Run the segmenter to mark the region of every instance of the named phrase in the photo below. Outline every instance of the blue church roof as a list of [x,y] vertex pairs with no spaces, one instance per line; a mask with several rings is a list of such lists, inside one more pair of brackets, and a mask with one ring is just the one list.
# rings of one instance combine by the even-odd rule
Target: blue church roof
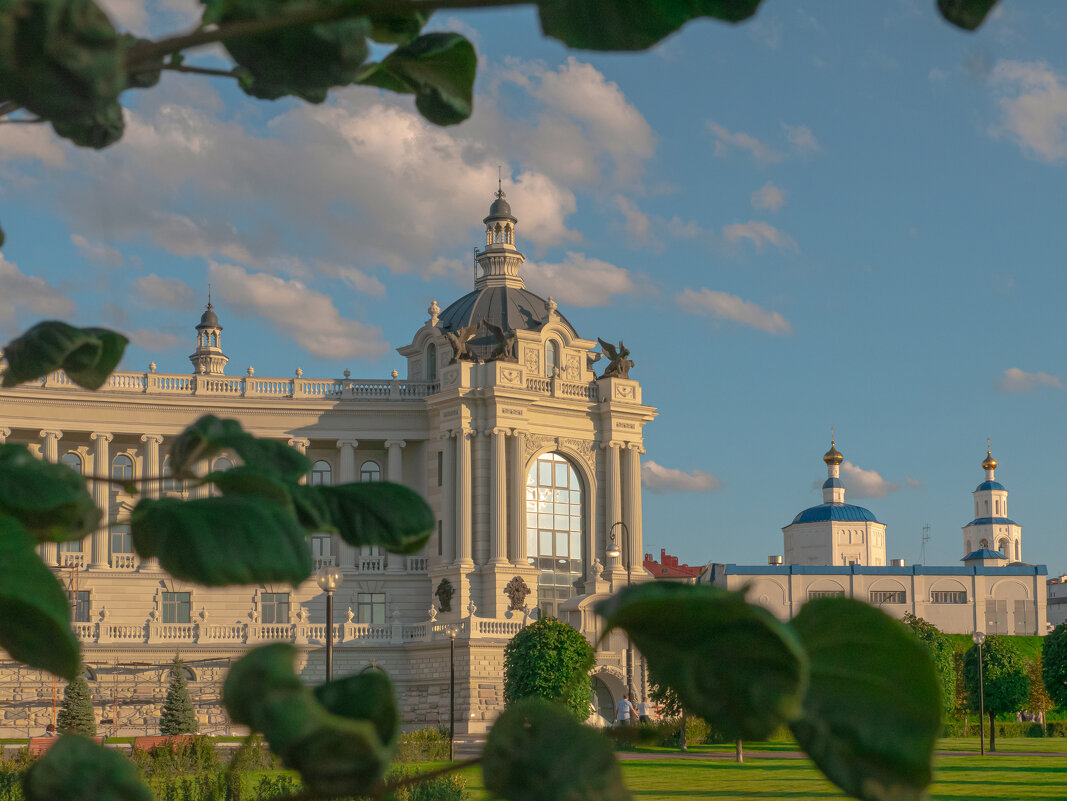
[[987,490],[997,490],[1006,491],[1006,489],[1003,485],[996,481],[988,480],[977,486],[975,492]]
[[965,526],[984,525],[1009,525],[1018,526],[1021,525],[1012,520],[1004,517],[981,517],[973,520]]
[[809,508],[801,512],[793,519],[792,524],[825,521],[878,522],[873,513],[862,507],[841,503],[823,503],[823,504]]
[[843,486],[842,482],[837,478],[829,478],[823,483],[822,488],[825,489],[838,488],[842,488]]
[[961,561],[965,561],[979,559],[1004,559],[1006,558],[1001,552],[992,550],[988,548],[982,548],[965,556]]

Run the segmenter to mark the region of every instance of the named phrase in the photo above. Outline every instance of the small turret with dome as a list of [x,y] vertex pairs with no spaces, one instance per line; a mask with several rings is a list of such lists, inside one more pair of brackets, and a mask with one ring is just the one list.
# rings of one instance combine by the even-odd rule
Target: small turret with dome
[[223,329],[213,306],[209,289],[208,301],[199,323],[196,327],[197,335],[197,343],[195,352],[189,358],[193,366],[194,373],[202,375],[223,375],[228,359],[224,354],[221,347],[221,337]]
[[991,453],[991,443],[987,437],[987,453],[981,464],[984,474],[984,479],[973,492],[974,504],[974,519],[963,528],[965,561],[970,560],[974,553],[984,549],[1000,552],[1006,560],[1021,561],[1021,526],[1007,516],[1007,488],[996,479],[995,473],[998,463]]

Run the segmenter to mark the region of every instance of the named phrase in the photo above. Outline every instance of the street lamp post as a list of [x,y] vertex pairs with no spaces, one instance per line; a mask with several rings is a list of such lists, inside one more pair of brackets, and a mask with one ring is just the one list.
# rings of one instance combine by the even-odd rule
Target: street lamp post
[[455,718],[455,639],[458,633],[458,626],[454,625],[449,625],[446,630],[450,638],[450,711],[449,724],[450,746],[450,761],[454,761],[455,757],[454,752]]
[[316,573],[316,580],[319,586],[326,594],[326,620],[325,633],[326,655],[326,680],[331,681],[333,677],[333,594],[343,581],[342,571],[335,565],[327,565],[320,568]]
[[979,718],[980,726],[980,752],[982,756],[985,753],[984,744],[984,685],[983,678],[982,647],[986,636],[983,632],[977,631],[971,636],[978,649],[979,694],[980,702],[980,714]]
[[[609,546],[605,554],[610,558],[622,557],[622,552],[616,540],[615,528],[622,527],[624,539],[629,550],[629,529],[625,522],[619,520],[609,528],[608,534]],[[627,689],[632,699],[634,693],[633,686],[633,661],[632,646],[627,635],[626,662],[626,675]],[[631,585],[631,568],[632,554],[627,553],[624,560],[626,564],[627,580],[627,587]]]

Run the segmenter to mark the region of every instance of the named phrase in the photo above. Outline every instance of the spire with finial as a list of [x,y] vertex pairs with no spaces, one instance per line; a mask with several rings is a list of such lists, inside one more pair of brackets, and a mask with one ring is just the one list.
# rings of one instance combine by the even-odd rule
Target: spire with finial
[[998,462],[991,456],[991,438],[987,436],[987,457],[982,461],[982,466],[986,473],[986,480],[995,480],[994,472]]
[[481,289],[487,286],[507,286],[521,289],[526,287],[518,272],[525,259],[515,246],[515,232],[518,222],[505,198],[505,193],[502,187],[502,166],[498,175],[498,189],[487,216],[482,220],[486,227],[485,250],[475,252],[475,259],[481,272],[476,278],[475,283],[476,288]]
[[840,466],[843,461],[843,456],[836,448],[833,426],[831,432],[831,448],[823,455],[823,461],[827,465],[828,477],[822,486],[824,502],[829,503],[844,503],[844,489],[840,479]]
[[222,327],[213,306],[211,299],[211,287],[209,283],[208,294],[208,301],[199,323],[196,327],[197,335],[197,343],[195,352],[189,358],[193,365],[194,372],[203,375],[222,375],[228,359],[222,352],[221,343]]

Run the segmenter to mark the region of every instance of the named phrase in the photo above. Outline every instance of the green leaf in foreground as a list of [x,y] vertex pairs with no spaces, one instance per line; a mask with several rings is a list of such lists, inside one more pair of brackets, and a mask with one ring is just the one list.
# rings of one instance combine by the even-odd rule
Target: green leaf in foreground
[[0,514],[7,514],[17,519],[23,526],[42,540],[68,541],[80,539],[95,530],[102,516],[88,491],[84,478],[66,466],[34,458],[24,445],[11,443],[0,445]]
[[39,668],[68,679],[74,678],[79,672],[80,658],[79,645],[70,628],[70,606],[62,587],[34,551],[35,541],[31,534],[13,518],[0,514],[0,646],[16,660],[32,667]]
[[453,33],[433,33],[420,36],[408,44],[397,48],[385,58],[375,70],[362,78],[361,82],[396,91],[415,92],[417,108],[424,117],[437,125],[450,125],[464,121],[472,114],[473,90],[477,64],[477,57],[473,45],[461,35]]
[[120,334],[106,329],[94,328],[78,328],[59,321],[46,321],[37,324],[5,347],[3,353],[8,366],[3,375],[2,387],[9,387],[39,378],[61,368],[73,382],[89,390],[94,390],[102,386],[121,359],[128,339]]
[[390,760],[396,739],[399,720],[391,684],[383,673],[367,673],[330,683],[313,691],[293,671],[296,649],[287,644],[273,644],[252,650],[233,665],[224,684],[223,701],[232,719],[262,733],[286,766],[299,771],[307,790],[326,796],[365,795],[380,783]]
[[952,24],[969,31],[976,30],[999,0],[938,0],[938,7],[943,17]]
[[922,798],[931,779],[932,753],[941,726],[938,680],[926,648],[897,621],[870,605],[848,598],[820,598],[807,602],[792,624],[808,654],[811,664],[810,681],[804,700],[803,717],[790,725],[799,743],[828,778],[852,796],[867,801],[909,801]]
[[626,588],[611,599],[598,603],[595,610],[606,618],[606,629],[623,628],[656,675],[676,692],[684,708],[712,722],[730,736],[760,740],[782,723],[799,717],[808,673],[807,659],[795,635],[764,609],[747,603],[742,594],[704,585],[687,585],[664,582],[653,582]]
[[298,485],[290,488],[300,522],[310,531],[337,532],[349,545],[360,546],[376,545],[396,554],[416,553],[427,543],[436,523],[433,511],[417,492],[399,484],[384,482],[354,483],[336,486],[318,486]]
[[563,706],[541,699],[527,698],[509,706],[493,725],[482,753],[482,767],[485,787],[493,798],[515,801],[625,801],[631,798],[611,743],[596,730],[579,723]]
[[90,115],[73,119],[56,119],[51,123],[56,134],[73,142],[79,146],[100,150],[105,148],[120,140],[124,131],[124,117],[122,107],[116,102]]
[[22,782],[26,801],[137,801],[152,801],[152,794],[142,782],[138,768],[121,752],[103,746],[86,737],[75,735],[63,735],[30,769]]
[[172,443],[169,450],[170,467],[174,477],[194,477],[194,465],[223,451],[232,451],[247,465],[261,474],[284,481],[294,482],[311,470],[311,463],[308,458],[294,449],[277,441],[257,438],[246,432],[236,420],[222,419],[210,414],[200,418],[179,435]]
[[416,38],[430,17],[432,12],[420,11],[397,10],[392,12],[382,12],[376,13],[370,17],[370,28],[369,37],[376,42],[386,44],[406,44]]
[[261,496],[253,495],[233,495],[187,501],[168,498],[139,500],[130,518],[135,551],[145,558],[157,556],[162,567],[175,577],[210,586],[278,581],[297,585],[311,574],[313,567],[305,533],[290,510]]
[[730,22],[739,22],[755,14],[761,0],[581,0],[537,0],[543,33],[573,48],[599,50],[643,50],[649,48],[693,19],[701,17],[711,17]]

